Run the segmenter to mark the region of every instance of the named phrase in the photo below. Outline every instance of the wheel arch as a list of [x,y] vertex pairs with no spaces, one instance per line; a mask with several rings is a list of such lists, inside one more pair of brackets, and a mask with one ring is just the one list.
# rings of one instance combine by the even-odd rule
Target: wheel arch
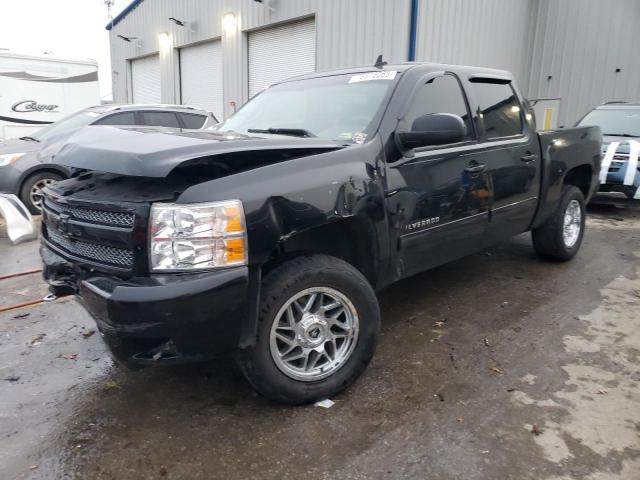
[[272,252],[268,259],[262,266],[262,274],[265,275],[282,264],[292,259],[300,256],[325,255],[341,259],[359,270],[374,288],[378,284],[380,273],[380,254],[375,226],[370,219],[363,216],[351,216],[329,223],[317,226],[283,238]]
[[563,187],[569,185],[575,186],[581,190],[586,200],[589,198],[592,182],[593,168],[591,164],[582,164],[571,169],[566,172],[563,179]]

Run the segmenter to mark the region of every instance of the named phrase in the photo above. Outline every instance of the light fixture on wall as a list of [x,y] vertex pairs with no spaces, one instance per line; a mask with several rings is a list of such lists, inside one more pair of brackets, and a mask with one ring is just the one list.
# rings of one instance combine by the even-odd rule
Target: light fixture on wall
[[137,37],[129,37],[124,35],[118,34],[117,37],[128,43],[132,43],[134,44],[136,48],[142,48],[141,43],[138,39]]
[[272,1],[270,0],[254,0],[254,2],[259,3],[263,5],[268,8],[268,10],[272,12],[276,10],[271,6]]
[[235,14],[230,12],[223,15],[222,22],[222,26],[225,33],[230,34],[235,32],[237,27],[237,18]]
[[190,21],[186,20],[180,20],[174,17],[169,17],[168,20],[172,22],[176,25],[185,28],[192,33],[196,32],[195,31],[195,22]]

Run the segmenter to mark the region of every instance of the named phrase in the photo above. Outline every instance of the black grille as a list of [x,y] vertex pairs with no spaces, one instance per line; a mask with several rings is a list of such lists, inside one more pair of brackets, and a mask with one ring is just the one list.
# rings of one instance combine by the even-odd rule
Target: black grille
[[126,212],[115,212],[76,207],[71,207],[57,203],[47,198],[44,207],[56,214],[64,213],[76,219],[92,223],[124,227],[133,227],[135,219],[135,214]]
[[67,238],[60,234],[55,229],[47,229],[47,237],[52,244],[62,249],[71,255],[91,261],[122,268],[132,268],[134,260],[132,252],[128,250],[81,241]]
[[139,247],[138,241],[134,240],[134,231],[140,207],[132,205],[80,204],[69,197],[52,197],[45,189],[43,209],[43,237],[51,248],[63,257],[67,258],[73,263],[78,263],[97,270],[101,270],[111,273],[128,274],[136,271],[137,261],[135,252]]

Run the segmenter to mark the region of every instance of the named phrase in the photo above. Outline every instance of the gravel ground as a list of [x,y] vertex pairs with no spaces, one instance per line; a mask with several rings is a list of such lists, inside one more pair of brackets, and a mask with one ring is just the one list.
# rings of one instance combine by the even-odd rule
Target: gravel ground
[[[591,210],[584,247],[575,261],[564,264],[544,262],[534,257],[528,236],[520,236],[497,247],[396,284],[380,294],[384,326],[378,352],[368,371],[351,389],[336,398],[334,407],[283,408],[254,394],[228,357],[206,364],[126,372],[110,361],[88,315],[71,298],[0,314],[0,478],[183,479],[432,479],[597,480],[640,479],[640,213],[630,210],[602,208]],[[13,247],[0,238],[0,274],[37,267],[37,241]],[[38,274],[1,283],[0,306],[45,291]]]

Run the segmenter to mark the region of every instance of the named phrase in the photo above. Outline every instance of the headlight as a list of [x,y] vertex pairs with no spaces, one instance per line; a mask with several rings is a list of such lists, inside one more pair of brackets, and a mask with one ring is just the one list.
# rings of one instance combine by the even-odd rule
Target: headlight
[[152,205],[150,219],[150,266],[153,271],[179,271],[243,265],[247,263],[247,246],[245,222],[242,204],[238,199],[221,202],[186,204],[172,204],[156,203]]
[[21,153],[16,153],[4,154],[0,155],[0,167],[6,166],[12,164],[26,154],[24,153],[26,152],[19,152]]

